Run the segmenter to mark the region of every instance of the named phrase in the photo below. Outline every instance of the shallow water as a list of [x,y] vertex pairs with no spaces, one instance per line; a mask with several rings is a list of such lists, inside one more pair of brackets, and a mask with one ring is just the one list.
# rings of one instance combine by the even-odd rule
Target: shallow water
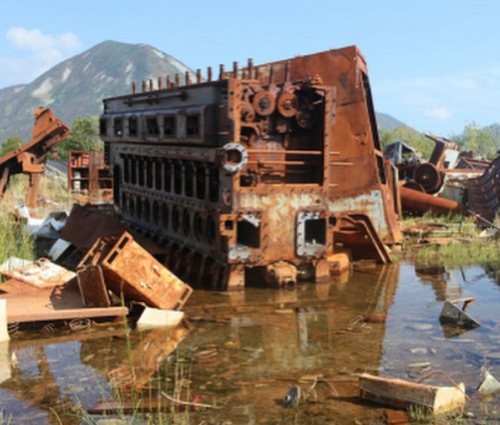
[[[81,332],[57,331],[43,338],[31,331],[15,334],[9,345],[0,346],[0,406],[5,423],[9,417],[12,423],[82,423],[82,409],[92,408],[99,400],[111,398],[110,383],[121,388],[119,397],[126,398],[142,387],[142,397],[155,397],[162,391],[172,396],[217,406],[221,409],[202,409],[176,414],[176,423],[251,424],[322,424],[383,423],[384,407],[363,403],[357,397],[356,374],[366,372],[416,381],[431,375],[425,382],[444,385],[463,381],[471,394],[480,381],[480,367],[487,366],[492,374],[500,378],[500,285],[480,267],[445,270],[416,270],[412,264],[403,263],[384,267],[368,267],[354,272],[349,277],[320,284],[303,283],[292,289],[266,289],[250,288],[240,293],[221,293],[195,291],[185,308],[191,324],[174,330],[126,331],[123,325],[103,325]],[[479,328],[462,333],[441,326],[438,318],[444,299],[467,297],[477,298],[466,311],[483,325]],[[472,394],[466,408],[475,418],[500,424],[500,396],[485,403]],[[298,384],[309,400],[287,410],[279,402],[292,384]],[[186,389],[180,396],[173,390]]]

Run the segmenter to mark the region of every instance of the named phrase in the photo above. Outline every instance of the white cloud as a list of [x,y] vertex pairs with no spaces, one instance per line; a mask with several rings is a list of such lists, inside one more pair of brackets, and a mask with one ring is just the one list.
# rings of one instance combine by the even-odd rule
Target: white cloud
[[0,72],[0,86],[4,84],[2,80],[7,80],[7,83],[12,83],[29,82],[58,63],[74,54],[80,49],[82,45],[77,35],[71,32],[67,32],[60,34],[53,34],[45,33],[38,28],[30,29],[19,27],[13,27],[8,29],[5,35],[6,38],[14,49],[13,53],[8,57],[0,57],[0,64],[3,68]]
[[426,116],[437,119],[441,121],[445,121],[453,116],[452,112],[445,108],[441,107],[439,108],[434,108],[427,111],[425,113]]
[[377,81],[372,81],[376,110],[388,113],[418,129],[444,135],[461,132],[467,122],[473,121],[481,125],[487,125],[498,121],[498,110],[500,110],[500,98],[498,94],[500,90],[500,65],[470,71],[462,71],[454,70],[447,74],[435,75],[428,75],[424,77],[414,78],[388,79]]

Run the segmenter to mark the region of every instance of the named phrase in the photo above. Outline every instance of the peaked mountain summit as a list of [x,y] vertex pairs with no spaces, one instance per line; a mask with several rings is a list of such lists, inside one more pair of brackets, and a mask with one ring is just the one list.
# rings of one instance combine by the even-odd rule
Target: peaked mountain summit
[[75,117],[98,115],[102,112],[102,98],[130,93],[133,80],[138,83],[145,79],[169,76],[173,77],[177,73],[184,75],[186,71],[193,73],[191,69],[175,58],[151,46],[144,44],[129,44],[112,41],[105,41],[84,52],[58,64],[28,84],[12,86],[0,89],[0,141],[15,135],[29,140],[33,121],[32,111],[38,106],[49,106],[66,124],[71,125]]

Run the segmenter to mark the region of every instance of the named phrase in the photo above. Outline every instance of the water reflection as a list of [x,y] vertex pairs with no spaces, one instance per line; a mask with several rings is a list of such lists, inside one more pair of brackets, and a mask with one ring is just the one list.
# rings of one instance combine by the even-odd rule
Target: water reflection
[[[67,412],[77,412],[80,403],[87,410],[101,399],[111,397],[111,385],[125,392],[145,390],[150,396],[158,388],[171,394],[179,363],[188,366],[191,394],[203,402],[223,406],[221,410],[192,412],[193,424],[209,418],[215,423],[230,420],[233,424],[272,423],[326,423],[335,417],[335,423],[352,423],[354,417],[363,421],[378,417],[382,409],[364,405],[357,400],[356,373],[367,372],[408,379],[418,379],[433,370],[441,370],[455,380],[464,382],[470,389],[478,383],[480,366],[487,365],[494,376],[500,376],[500,324],[498,318],[500,287],[478,267],[448,270],[417,270],[410,264],[395,264],[358,271],[349,277],[322,284],[302,284],[293,289],[265,289],[249,288],[243,292],[231,293],[195,292],[185,309],[193,325],[168,331],[126,332],[121,326],[76,334],[56,334],[50,338],[31,339],[32,335],[16,336],[7,347],[0,347],[0,404],[6,418],[11,413],[19,423],[36,419],[36,423],[57,423],[52,410],[68,419]],[[443,299],[476,296],[469,312],[481,323],[482,327],[449,339],[438,319]],[[300,383],[307,389],[318,375],[335,387],[341,398],[334,400],[327,386],[318,386],[317,403],[290,410],[276,404],[292,383]],[[63,423],[80,423],[77,415],[70,419]]]

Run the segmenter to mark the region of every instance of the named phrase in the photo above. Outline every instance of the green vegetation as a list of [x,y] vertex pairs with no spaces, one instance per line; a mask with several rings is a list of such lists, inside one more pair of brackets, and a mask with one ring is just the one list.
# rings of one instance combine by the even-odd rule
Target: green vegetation
[[489,266],[495,269],[500,269],[500,258],[498,254],[500,251],[500,239],[487,239],[485,240],[457,241],[455,243],[439,244],[431,244],[419,248],[416,257],[416,263],[430,265],[440,263],[450,266],[469,265],[475,264]]
[[102,150],[104,146],[99,136],[99,122],[97,117],[78,117],[73,121],[72,128],[72,134],[58,146],[57,150],[62,158],[67,158],[68,152],[73,150],[96,151]]
[[480,128],[473,122],[466,126],[462,134],[453,138],[461,147],[464,150],[471,150],[481,157],[492,158],[496,157],[498,154],[497,152],[500,148],[500,140],[499,135],[492,131],[492,127]]
[[10,257],[17,257],[30,260],[34,259],[34,247],[32,239],[24,232],[23,225],[19,221],[14,214],[14,205],[16,205],[16,194],[20,193],[24,194],[23,186],[24,180],[17,178],[21,176],[14,176],[9,187],[9,190],[2,201],[2,208],[0,208],[0,264]]
[[417,152],[421,155],[423,160],[427,160],[430,156],[434,147],[434,142],[429,139],[419,132],[408,127],[398,127],[391,131],[384,129],[380,130],[380,139],[383,147],[396,141],[404,141],[417,150]]
[[0,149],[0,157],[20,147],[23,143],[22,139],[18,137],[8,137],[4,142],[0,143],[1,148]]
[[410,423],[415,424],[428,424],[433,423],[433,416],[429,409],[423,406],[415,405],[410,405],[407,410],[407,412]]
[[[446,265],[451,266],[470,265],[474,264],[487,266],[497,270],[500,269],[500,236],[481,237],[481,231],[476,224],[473,217],[462,217],[461,215],[437,216],[427,214],[422,217],[416,218],[408,218],[401,222],[402,229],[408,235],[405,241],[407,247],[405,257],[422,266]],[[496,220],[498,225],[500,220]]]

